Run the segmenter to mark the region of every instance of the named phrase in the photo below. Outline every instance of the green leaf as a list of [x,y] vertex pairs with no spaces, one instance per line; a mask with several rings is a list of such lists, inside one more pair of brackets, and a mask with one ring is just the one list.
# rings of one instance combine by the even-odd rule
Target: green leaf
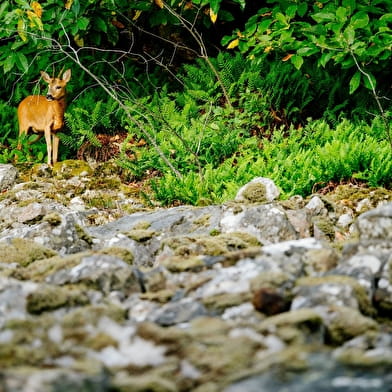
[[302,56],[297,55],[293,55],[290,59],[290,60],[297,70],[299,70],[303,64],[304,60],[303,60]]
[[15,60],[14,55],[9,55],[3,63],[4,73],[6,73],[10,72],[12,68],[13,68],[15,64]]
[[321,56],[319,60],[319,64],[323,67],[325,67],[328,62],[332,57],[334,55],[330,52],[324,52]]
[[277,20],[278,21],[284,25],[288,25],[287,17],[283,14],[279,12],[275,15],[275,16]]
[[304,2],[299,4],[298,5],[297,12],[300,17],[303,17],[306,13],[308,9],[308,6],[306,2]]
[[8,9],[9,3],[10,2],[4,2],[0,7],[0,17],[3,17],[3,14],[6,9],[7,7]]
[[343,0],[342,2],[342,6],[346,8],[347,8],[349,14],[353,14],[352,13],[356,7],[356,0]]
[[80,30],[86,30],[90,22],[90,20],[89,19],[85,17],[82,17],[77,20],[77,28]]
[[246,32],[247,36],[252,35],[256,32],[258,25],[256,22],[252,24],[247,24],[246,28]]
[[258,30],[260,33],[264,33],[270,26],[272,22],[272,20],[270,19],[264,19],[258,26]]
[[107,33],[107,25],[103,19],[99,17],[96,17],[93,22],[96,29],[96,30],[103,31],[101,32]]
[[243,10],[245,8],[246,4],[246,0],[233,0],[237,3],[240,4],[241,9]]
[[[373,74],[367,73],[370,76],[365,76],[364,79],[364,84],[367,89],[372,90],[376,88],[376,79]],[[370,77],[370,81],[369,79]]]
[[28,61],[25,55],[24,54],[20,52],[16,52],[16,55],[15,60],[18,67],[22,72],[27,72],[28,70]]
[[350,23],[350,24],[354,29],[367,27],[366,26],[369,24],[369,17],[367,13],[363,11],[361,11],[352,16]]
[[361,79],[361,75],[360,71],[357,71],[353,76],[350,81],[349,84],[349,93],[352,94],[357,90],[360,84]]
[[334,21],[335,19],[335,14],[331,13],[321,12],[313,15],[312,16],[313,19],[318,23],[330,21]]
[[352,45],[354,43],[355,37],[355,31],[350,24],[345,30],[344,29],[343,35],[348,45]]
[[301,56],[309,56],[311,55],[319,52],[319,49],[316,47],[303,47],[297,50],[297,54]]
[[290,17],[291,19],[295,17],[297,10],[297,5],[293,5],[289,6],[286,10],[286,15]]
[[336,16],[339,22],[345,22],[347,19],[347,9],[343,7],[339,7],[336,11]]
[[11,49],[13,51],[18,49],[22,46],[26,44],[26,42],[19,40],[21,41],[16,41],[12,44]]
[[227,12],[229,11],[223,10],[221,9],[219,12],[219,18],[221,21],[230,22],[235,20],[235,17],[231,14],[233,13]]
[[217,14],[219,11],[221,0],[210,0],[210,6],[214,13]]
[[382,15],[379,20],[381,21],[392,22],[392,13],[387,13],[383,15]]

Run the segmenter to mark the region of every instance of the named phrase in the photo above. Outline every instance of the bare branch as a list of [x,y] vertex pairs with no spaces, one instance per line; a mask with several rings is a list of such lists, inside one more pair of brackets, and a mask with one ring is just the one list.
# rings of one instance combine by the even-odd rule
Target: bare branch
[[369,73],[368,73],[362,68],[357,59],[353,51],[350,48],[350,53],[356,65],[356,66],[360,73],[366,77],[368,81],[372,91],[373,96],[376,102],[382,117],[384,123],[388,141],[392,150],[392,140],[389,121],[381,103],[381,100],[376,91],[375,86],[371,77]]

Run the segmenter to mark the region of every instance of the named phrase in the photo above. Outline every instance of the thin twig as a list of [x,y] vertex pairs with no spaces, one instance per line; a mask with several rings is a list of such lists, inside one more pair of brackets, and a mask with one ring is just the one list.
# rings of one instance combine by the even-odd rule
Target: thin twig
[[365,71],[363,69],[360,65],[355,55],[352,50],[353,49],[350,49],[350,53],[355,63],[357,68],[361,74],[362,74],[368,79],[372,92],[374,98],[378,106],[382,118],[385,125],[385,127],[387,138],[391,148],[392,150],[392,140],[389,122],[387,118],[387,116],[382,106],[380,98],[377,93],[372,79],[370,75]]
[[[78,51],[74,49],[71,45],[66,45],[65,48],[57,41],[52,38],[49,39],[56,44],[56,48],[62,53],[76,64],[98,84],[111,98],[117,102],[119,106],[124,112],[130,121],[132,123],[139,129],[154,148],[165,163],[176,176],[180,179],[182,179],[182,175],[173,165],[158,145],[155,139],[150,134],[141,122],[136,119],[132,114],[129,107],[117,96],[116,92],[111,85],[108,84],[87,68],[81,61],[78,54]],[[66,31],[63,25],[61,25],[64,33],[67,38],[68,42],[70,42]]]

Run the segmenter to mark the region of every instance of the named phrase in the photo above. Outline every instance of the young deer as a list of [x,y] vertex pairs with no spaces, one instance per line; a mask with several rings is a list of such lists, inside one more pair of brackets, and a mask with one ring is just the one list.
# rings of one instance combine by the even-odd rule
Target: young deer
[[[56,133],[64,126],[64,113],[66,105],[66,86],[71,77],[71,70],[69,69],[64,72],[62,79],[58,78],[52,78],[45,72],[41,71],[41,75],[43,79],[49,86],[46,97],[39,95],[34,95],[26,97],[19,105],[18,110],[19,132],[19,137],[24,134],[26,135],[30,129],[36,132],[43,132],[45,137],[47,147],[48,161],[49,166],[57,162],[59,142],[59,138]],[[17,149],[21,148],[20,141]]]

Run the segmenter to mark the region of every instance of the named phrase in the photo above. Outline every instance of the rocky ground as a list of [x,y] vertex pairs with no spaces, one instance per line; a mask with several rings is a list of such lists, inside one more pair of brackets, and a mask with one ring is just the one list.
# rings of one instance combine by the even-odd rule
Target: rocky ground
[[392,391],[392,193],[380,188],[372,189],[350,185],[340,186],[329,194],[279,201],[279,192],[269,179],[259,179],[246,185],[231,203],[202,207],[149,208],[137,199],[134,187],[124,185],[109,164],[92,169],[83,162],[72,161],[57,164],[52,170],[44,164],[20,171],[10,165],[0,165],[0,392],[120,391],[171,392],[184,391],[213,392]]

